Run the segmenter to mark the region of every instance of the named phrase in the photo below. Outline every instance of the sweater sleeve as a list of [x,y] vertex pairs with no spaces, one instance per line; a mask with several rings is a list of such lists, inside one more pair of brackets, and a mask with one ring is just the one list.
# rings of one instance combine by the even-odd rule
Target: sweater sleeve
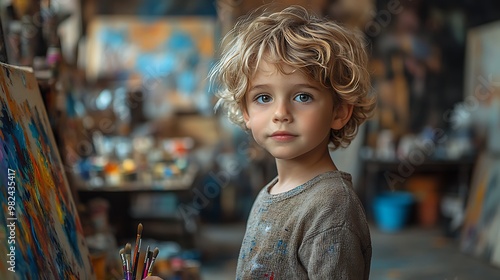
[[319,233],[316,235],[304,241],[299,250],[299,259],[307,271],[309,279],[313,280],[318,279],[368,279],[366,267],[366,262],[361,242],[357,235],[345,226],[338,226]]

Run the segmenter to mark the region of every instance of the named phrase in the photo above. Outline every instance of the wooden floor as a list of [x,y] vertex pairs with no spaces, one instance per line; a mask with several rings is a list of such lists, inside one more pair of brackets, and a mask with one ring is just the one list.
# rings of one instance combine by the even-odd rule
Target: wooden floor
[[[479,280],[500,280],[500,268],[494,267],[489,264],[460,252],[457,240],[444,237],[443,231],[439,229],[425,229],[418,227],[413,227],[391,234],[381,232],[375,227],[371,228],[373,251],[370,279],[375,280]],[[224,280],[235,279],[236,260],[240,244],[244,231],[244,225],[239,224],[235,225],[203,225],[199,243],[204,257],[202,268],[202,280]]]

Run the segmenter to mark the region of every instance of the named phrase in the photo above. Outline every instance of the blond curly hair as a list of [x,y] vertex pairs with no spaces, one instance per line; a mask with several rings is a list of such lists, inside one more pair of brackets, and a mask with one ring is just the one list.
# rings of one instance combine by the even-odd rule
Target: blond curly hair
[[224,46],[220,60],[215,64],[210,73],[212,84],[216,86],[216,95],[219,99],[216,105],[216,109],[222,107],[227,113],[230,120],[246,130],[242,112],[245,108],[245,95],[248,89],[250,81],[262,60],[274,63],[283,74],[283,64],[291,66],[300,70],[313,79],[320,82],[324,87],[330,89],[337,104],[353,104],[353,112],[351,118],[343,128],[331,132],[331,141],[334,149],[348,146],[354,138],[360,125],[371,116],[375,106],[375,99],[371,92],[370,74],[367,70],[368,58],[363,37],[355,32],[348,30],[334,22],[325,18],[316,17],[300,6],[290,6],[279,12],[270,13],[265,12],[256,17],[250,16],[240,20],[230,32],[224,37]]

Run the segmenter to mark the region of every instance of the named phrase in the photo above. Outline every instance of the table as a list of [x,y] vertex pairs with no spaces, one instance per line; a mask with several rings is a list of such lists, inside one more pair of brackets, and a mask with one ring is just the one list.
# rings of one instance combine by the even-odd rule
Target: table
[[438,176],[446,180],[446,186],[440,186],[444,189],[447,188],[451,191],[456,192],[465,203],[468,195],[471,177],[475,162],[474,156],[460,159],[426,159],[417,161],[405,160],[382,160],[371,158],[363,160],[360,184],[357,188],[359,196],[367,210],[367,215],[372,217],[372,203],[375,197],[379,192],[391,190],[394,191],[403,189],[406,181],[414,176],[425,174],[433,176]]

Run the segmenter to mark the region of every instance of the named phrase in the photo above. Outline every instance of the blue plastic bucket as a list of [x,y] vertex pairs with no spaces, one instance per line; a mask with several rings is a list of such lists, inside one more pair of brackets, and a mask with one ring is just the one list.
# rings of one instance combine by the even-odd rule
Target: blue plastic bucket
[[377,196],[374,201],[374,213],[375,221],[380,230],[387,232],[396,232],[403,228],[406,224],[410,211],[410,207],[414,201],[414,197],[411,193],[399,191],[397,192],[385,192]]

